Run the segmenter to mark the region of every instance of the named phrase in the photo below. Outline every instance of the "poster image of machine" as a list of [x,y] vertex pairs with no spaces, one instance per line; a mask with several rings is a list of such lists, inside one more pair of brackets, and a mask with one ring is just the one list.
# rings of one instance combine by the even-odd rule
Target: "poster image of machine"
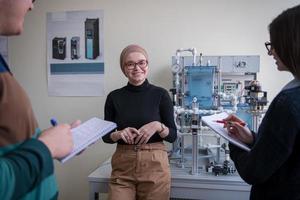
[[93,10],[91,11],[73,11],[55,12],[47,13],[47,61],[48,83],[48,92],[49,96],[102,96],[104,93],[103,80],[104,82],[104,62],[103,29],[103,22],[104,18],[102,10]]
[[87,59],[94,59],[98,57],[99,55],[99,19],[97,18],[95,19],[86,19],[85,22],[85,55]]
[[63,60],[66,58],[66,37],[55,37],[52,41],[52,56],[54,59],[58,59]]
[[71,40],[71,57],[72,61],[74,59],[79,59],[80,57],[80,37],[72,37]]

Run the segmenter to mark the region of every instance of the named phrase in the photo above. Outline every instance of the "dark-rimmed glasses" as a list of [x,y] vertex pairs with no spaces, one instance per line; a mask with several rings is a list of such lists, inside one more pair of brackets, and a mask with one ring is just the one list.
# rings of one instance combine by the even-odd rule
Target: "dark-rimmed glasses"
[[146,60],[141,60],[137,62],[128,61],[130,62],[125,63],[125,67],[129,70],[131,70],[135,68],[137,66],[138,66],[142,69],[146,68],[148,65],[148,61]]
[[272,43],[268,41],[269,42],[265,42],[265,46],[267,50],[268,54],[269,54],[273,53],[271,52],[272,48]]

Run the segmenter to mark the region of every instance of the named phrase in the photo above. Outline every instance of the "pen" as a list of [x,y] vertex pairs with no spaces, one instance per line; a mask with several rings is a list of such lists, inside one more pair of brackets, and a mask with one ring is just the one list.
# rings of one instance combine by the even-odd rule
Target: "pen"
[[57,122],[55,118],[51,118],[50,121],[50,122],[52,126],[56,126],[57,124]]
[[[232,123],[232,121],[216,120],[215,122],[224,124],[228,123]],[[247,124],[244,122],[236,122],[239,123],[241,126],[245,126]]]

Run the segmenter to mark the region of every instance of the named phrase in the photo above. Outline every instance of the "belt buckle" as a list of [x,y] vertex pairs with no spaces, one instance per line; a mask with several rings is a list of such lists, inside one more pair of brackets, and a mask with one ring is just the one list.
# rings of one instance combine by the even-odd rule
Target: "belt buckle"
[[140,145],[134,145],[134,151],[138,151],[140,149]]

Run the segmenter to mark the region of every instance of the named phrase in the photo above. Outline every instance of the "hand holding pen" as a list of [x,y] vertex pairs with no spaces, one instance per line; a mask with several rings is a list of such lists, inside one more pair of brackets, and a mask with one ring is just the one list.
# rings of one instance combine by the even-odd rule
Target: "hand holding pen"
[[247,144],[252,144],[254,139],[253,138],[252,134],[248,127],[247,128],[246,123],[235,115],[231,114],[226,118],[221,120],[217,123],[222,123],[224,124],[224,128],[227,128],[229,135],[234,138]]
[[[72,129],[80,125],[81,124],[81,120],[77,120],[75,121],[70,124],[71,128]],[[51,118],[50,121],[51,125],[54,127],[58,125],[57,120],[55,118]],[[84,150],[85,152],[85,149],[83,150],[76,154],[76,155],[80,155]]]
[[50,122],[53,127],[47,129],[42,132],[38,139],[45,144],[48,148],[53,158],[58,159],[62,158],[67,155],[72,151],[73,147],[73,142],[71,132],[71,126],[68,124],[60,124],[58,125],[57,121],[55,119],[51,119]]
[[[79,120],[77,120],[73,122],[69,125],[71,125],[71,129],[76,127],[80,125],[81,123],[81,121]],[[58,123],[56,119],[54,118],[52,118],[50,119],[50,123],[53,127],[57,126]]]
[[[225,127],[227,124],[229,124],[229,125],[233,123],[234,121],[220,120],[216,120],[215,122],[224,124]],[[246,124],[247,123],[240,121],[242,122],[234,122],[240,124],[241,126],[245,126]]]

